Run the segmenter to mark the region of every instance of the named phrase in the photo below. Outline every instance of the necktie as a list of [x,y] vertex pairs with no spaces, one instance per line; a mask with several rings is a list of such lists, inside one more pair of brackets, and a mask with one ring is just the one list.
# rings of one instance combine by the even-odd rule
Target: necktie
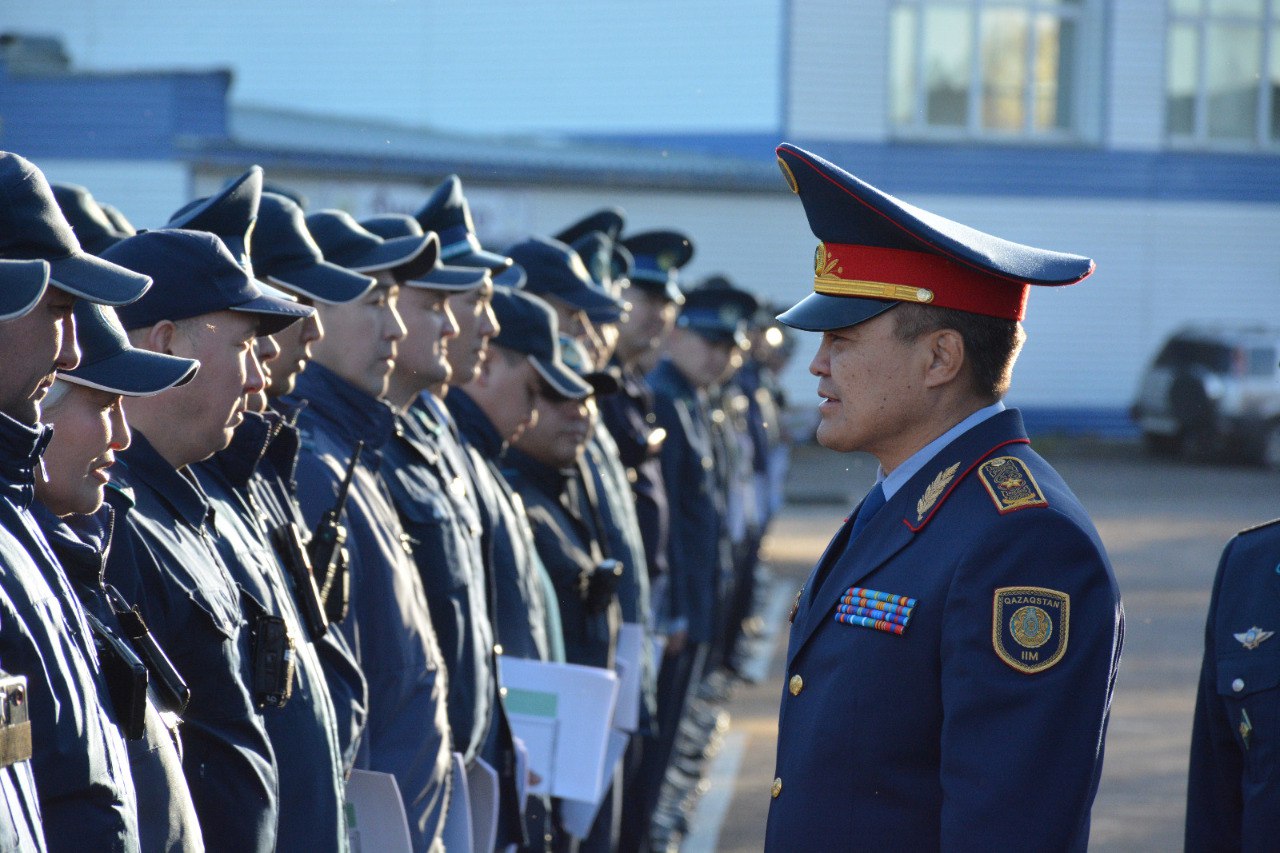
[[854,541],[870,521],[873,516],[885,505],[886,499],[882,485],[879,481],[864,499],[858,510],[850,535],[850,544]]

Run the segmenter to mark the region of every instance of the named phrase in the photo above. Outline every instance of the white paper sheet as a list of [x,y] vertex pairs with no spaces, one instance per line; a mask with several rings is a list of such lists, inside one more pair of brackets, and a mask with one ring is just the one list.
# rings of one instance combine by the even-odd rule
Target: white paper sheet
[[641,693],[642,663],[642,653],[645,641],[644,627],[637,623],[623,623],[620,628],[616,651],[616,669],[619,679],[619,693],[612,728],[632,733],[638,729]]
[[396,780],[391,774],[354,769],[348,779],[346,792],[350,822],[349,831],[352,853],[412,853],[412,846],[406,814]]
[[495,850],[500,799],[498,772],[478,756],[472,767],[467,770],[468,787],[471,805],[472,843],[471,849],[477,851]]
[[606,771],[603,775],[601,785],[595,797],[590,800],[564,799],[561,803],[561,822],[566,831],[578,839],[583,839],[588,835],[602,805],[603,799],[608,792],[610,783],[614,780],[616,771],[624,755],[630,739],[629,734],[615,730],[610,733],[606,761]]
[[473,832],[470,799],[468,791],[467,774],[462,755],[454,751],[452,755],[451,792],[450,801],[442,836],[442,840],[447,850],[470,850],[473,842]]
[[513,732],[523,740],[529,751],[530,768],[544,780],[530,790],[571,799],[591,800],[599,790],[604,772],[611,722],[617,701],[618,679],[613,671],[600,668],[506,657],[500,661],[501,679],[506,692],[504,700]]

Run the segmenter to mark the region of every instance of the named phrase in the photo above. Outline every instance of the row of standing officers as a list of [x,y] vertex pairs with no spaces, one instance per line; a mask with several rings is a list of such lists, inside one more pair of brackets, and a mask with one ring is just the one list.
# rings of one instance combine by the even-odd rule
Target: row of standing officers
[[[681,754],[680,731],[699,728],[690,701],[740,670],[758,591],[758,546],[777,503],[784,447],[773,380],[788,343],[751,295],[719,276],[686,293],[676,279],[694,251],[689,238],[671,230],[625,235],[622,212],[602,209],[551,238],[532,237],[496,255],[479,245],[459,179],[450,176],[414,216],[382,215],[359,222],[340,210],[304,212],[305,198],[267,184],[256,166],[212,196],[188,203],[162,228],[141,233],[79,186],[51,186],[33,163],[9,153],[0,156],[0,653],[3,671],[3,850],[349,850],[346,782],[356,768],[395,776],[415,851],[471,848],[451,814],[453,780],[483,766],[498,777],[496,848],[634,850],[666,845],[652,818]],[[503,656],[612,668],[619,627],[629,622],[643,634],[641,722],[590,831],[568,835],[554,799],[528,794],[499,676]]]

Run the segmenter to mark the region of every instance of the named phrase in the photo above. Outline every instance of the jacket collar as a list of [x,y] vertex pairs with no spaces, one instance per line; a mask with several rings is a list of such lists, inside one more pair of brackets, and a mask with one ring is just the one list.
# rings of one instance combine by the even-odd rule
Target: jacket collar
[[346,443],[353,445],[358,441],[364,440],[366,453],[382,448],[393,435],[395,419],[392,409],[384,402],[371,396],[345,380],[323,365],[313,361],[298,377],[294,394],[285,400],[285,405],[295,405],[305,400],[308,408],[299,416],[302,421],[316,419],[323,422]]
[[650,383],[659,382],[670,385],[683,396],[695,398],[699,396],[698,392],[673,363],[669,357],[664,356],[653,369],[649,375]]
[[74,515],[63,518],[57,516],[39,501],[32,505],[32,513],[55,555],[70,579],[79,585],[101,589],[116,517],[115,509],[108,502],[92,515]]
[[[1001,448],[1014,443],[1028,443],[1020,412],[1015,409],[1006,409],[973,427],[944,447],[901,488],[870,521],[860,535],[853,550],[847,550],[851,522],[847,521],[828,547],[806,586],[796,618],[798,633],[788,650],[788,665],[830,611],[844,589],[859,582],[910,544],[938,513],[958,486],[978,464]],[[816,590],[811,588],[814,578],[825,576]]]
[[281,424],[278,420],[253,412],[245,412],[241,424],[235,429],[229,446],[215,454],[204,464],[219,473],[233,488],[240,489],[247,487],[259,465],[263,459]]
[[28,426],[4,414],[0,414],[0,489],[8,500],[21,509],[29,509],[34,499],[35,471],[52,436],[52,427],[47,425]]
[[213,517],[213,509],[207,496],[190,473],[176,469],[160,455],[141,432],[135,431],[130,447],[118,455],[116,464],[111,470],[113,477],[119,475],[125,485],[146,485],[162,503],[166,504],[172,514],[197,528]]
[[568,481],[571,474],[571,469],[557,469],[542,463],[515,447],[511,447],[506,451],[503,468],[516,471],[536,488],[554,501],[559,501],[566,494]]
[[459,388],[451,388],[446,398],[446,404],[458,427],[461,436],[486,458],[495,461],[502,456],[505,443],[487,416],[467,393]]

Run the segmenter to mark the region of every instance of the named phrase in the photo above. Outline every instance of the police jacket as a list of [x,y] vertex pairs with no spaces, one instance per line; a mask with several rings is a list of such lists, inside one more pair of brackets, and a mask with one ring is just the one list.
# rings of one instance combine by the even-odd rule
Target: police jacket
[[344,514],[350,563],[350,613],[339,627],[350,643],[369,684],[369,712],[358,763],[361,768],[394,774],[404,802],[415,852],[427,851],[440,836],[449,799],[451,740],[447,716],[447,679],[419,575],[404,532],[382,476],[382,449],[393,433],[394,417],[390,409],[314,361],[298,379],[294,397],[307,402],[298,419],[302,442],[297,471],[299,501],[310,526],[333,506],[338,488],[358,440],[366,443],[353,480]]
[[[602,422],[617,446],[619,460],[625,468],[634,494],[637,518],[645,551],[650,578],[665,577],[668,571],[667,553],[669,510],[660,459],[649,442],[650,434],[657,425],[653,391],[645,375],[633,367],[625,366],[620,369],[621,382],[619,392],[599,399]],[[661,606],[662,602],[655,600],[653,606]]]
[[138,430],[130,447],[118,455],[110,473],[115,484],[132,490],[136,504],[112,539],[105,580],[120,590],[127,602],[138,606],[151,631],[191,689],[191,699],[183,715],[183,769],[209,850],[270,852],[276,848],[279,788],[275,755],[249,691],[249,634],[242,613],[239,591],[215,544],[214,509],[192,473],[170,465]]
[[663,358],[648,377],[654,391],[657,423],[668,431],[660,456],[669,505],[669,533],[667,557],[670,572],[668,630],[688,629],[690,643],[709,643],[713,633],[720,573],[724,570],[720,541],[723,529],[723,507],[714,471],[714,455],[707,409],[700,393],[690,385],[669,359]]
[[[297,499],[296,471],[300,444],[296,423],[297,411],[277,400],[272,403],[278,408],[265,414],[274,425],[274,433],[249,485],[259,508],[275,526],[293,523],[308,542],[311,534]],[[366,681],[344,634],[335,626],[313,645],[323,670],[334,710],[338,742],[342,757],[345,777],[355,765],[358,746],[367,718],[368,692]]]
[[455,748],[469,764],[481,750],[492,723],[497,684],[492,663],[494,639],[488,611],[488,582],[482,549],[482,526],[468,477],[446,469],[441,445],[444,428],[419,398],[398,419],[398,434],[388,443],[384,458],[387,484],[406,532],[411,538],[412,549],[449,676],[449,717]]
[[[146,692],[143,737],[126,741],[131,775],[136,789],[141,850],[202,851],[204,847],[201,829],[182,768],[177,717],[160,709],[153,686]],[[96,618],[123,643],[128,643],[118,617],[110,602],[103,576],[114,530],[132,508],[132,497],[114,488],[107,490],[107,501],[95,515],[60,518],[36,502],[32,510],[86,612]]]
[[600,667],[612,667],[616,625],[611,625],[607,610],[589,612],[582,596],[581,579],[592,571],[604,556],[594,538],[595,532],[585,515],[576,469],[559,470],[536,461],[516,448],[508,448],[503,461],[502,473],[524,504],[538,553],[556,589],[564,639],[566,660],[570,663]]
[[1025,845],[1040,850],[1086,850],[1091,806],[1101,771],[1104,736],[1121,644],[1123,618],[1115,579],[1099,538],[1081,505],[1055,471],[1030,448],[1017,410],[1005,410],[965,431],[938,452],[890,498],[849,546],[852,518],[841,527],[798,596],[790,632],[766,845],[767,851],[868,849],[886,844],[901,850],[996,850]]
[[6,612],[0,613],[0,665],[6,672],[27,676],[33,754],[32,767],[49,851],[86,849],[133,851],[140,849],[135,789],[129,772],[126,747],[115,723],[114,712],[84,615],[65,575],[31,513],[35,472],[52,432],[50,428],[29,427],[0,414],[0,590]]
[[[23,853],[40,853],[47,849],[42,831],[36,788],[30,760],[16,762],[0,769],[0,849],[16,851]],[[0,607],[0,615],[7,617],[13,612],[11,603],[5,601]]]
[[[251,484],[257,477],[257,468],[278,426],[275,420],[247,411],[228,447],[192,468],[213,505],[217,547],[240,590],[247,620],[254,620],[260,611],[283,619],[293,648],[294,670],[289,700],[280,708],[255,696],[276,756],[281,794],[277,850],[320,851],[345,850],[349,847],[344,817],[345,773],[337,735],[335,713],[317,654],[298,613],[292,576],[287,575],[270,537],[273,521],[254,496]],[[266,654],[264,635],[251,637],[251,654]]]
[[523,658],[546,660],[556,659],[552,649],[557,638],[548,631],[549,613],[553,613],[558,624],[559,616],[554,597],[548,596],[544,580],[546,571],[536,549],[521,497],[513,491],[497,467],[505,444],[483,412],[463,390],[450,389],[446,402],[464,441],[472,453],[478,475],[484,478],[485,498],[495,514],[484,520],[492,527],[485,529],[492,542],[493,575],[496,594],[496,634],[505,654]]
[[1280,617],[1280,526],[1274,521],[1238,534],[1224,549],[1214,583],[1205,632],[1205,647],[1193,724],[1187,796],[1186,851],[1273,851],[1280,839],[1280,639],[1274,638]]

